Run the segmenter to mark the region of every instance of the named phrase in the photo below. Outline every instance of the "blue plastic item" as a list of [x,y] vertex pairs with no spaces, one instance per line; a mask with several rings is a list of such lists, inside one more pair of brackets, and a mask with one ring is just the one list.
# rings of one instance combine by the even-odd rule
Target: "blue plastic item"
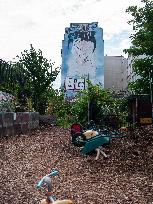
[[45,179],[48,177],[52,177],[58,175],[58,171],[57,170],[53,170],[51,173],[45,176],[40,180],[36,186],[37,189],[41,188],[45,182]]

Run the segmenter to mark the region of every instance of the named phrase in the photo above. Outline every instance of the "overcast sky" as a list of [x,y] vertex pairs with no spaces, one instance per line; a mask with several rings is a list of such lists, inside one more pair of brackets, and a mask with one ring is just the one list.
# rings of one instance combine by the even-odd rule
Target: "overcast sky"
[[[20,54],[24,49],[29,49],[32,43],[35,49],[41,49],[45,57],[55,62],[58,67],[61,63],[61,58],[60,53],[62,42],[64,35],[65,27],[69,27],[71,23],[85,23],[98,22],[99,26],[103,28],[104,36],[104,53],[108,55],[124,55],[123,49],[130,47],[130,42],[129,37],[132,31],[132,27],[126,22],[132,17],[125,12],[125,9],[130,5],[139,5],[142,0],[0,0],[0,58],[7,61],[12,60],[15,56]],[[58,76],[57,84],[60,83]]]

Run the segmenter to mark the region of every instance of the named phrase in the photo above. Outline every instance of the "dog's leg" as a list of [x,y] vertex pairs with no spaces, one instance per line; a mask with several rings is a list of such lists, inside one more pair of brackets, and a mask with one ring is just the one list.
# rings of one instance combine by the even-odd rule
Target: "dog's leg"
[[103,150],[102,152],[102,147],[100,148],[95,149],[97,153],[95,160],[98,160],[99,158],[100,153],[106,158],[108,158],[108,154],[107,156]]
[[107,156],[109,155],[106,155],[104,151],[100,150],[100,151],[105,158],[109,157]]
[[97,153],[95,160],[98,160],[100,153],[100,149],[98,148],[96,149],[95,149]]

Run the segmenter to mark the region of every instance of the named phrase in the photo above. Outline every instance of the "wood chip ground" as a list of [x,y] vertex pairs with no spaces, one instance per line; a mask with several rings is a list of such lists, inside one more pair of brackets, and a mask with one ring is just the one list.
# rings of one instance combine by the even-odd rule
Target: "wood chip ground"
[[77,204],[153,204],[153,133],[152,129],[147,132],[145,131],[137,131],[134,139],[129,133],[127,138],[121,139],[113,139],[108,147],[103,150],[109,155],[109,159],[104,159],[102,155],[97,162],[94,160],[95,154],[85,156],[81,155],[79,147],[75,147],[71,142],[70,130],[61,128],[54,126],[56,127],[43,127],[35,131],[25,135],[15,136],[0,139],[0,204],[38,204],[41,199],[45,197],[46,187],[41,190],[36,190],[36,185],[39,180],[53,169],[57,169],[60,174],[52,179],[53,189],[53,194],[58,198],[68,198],[73,200]]

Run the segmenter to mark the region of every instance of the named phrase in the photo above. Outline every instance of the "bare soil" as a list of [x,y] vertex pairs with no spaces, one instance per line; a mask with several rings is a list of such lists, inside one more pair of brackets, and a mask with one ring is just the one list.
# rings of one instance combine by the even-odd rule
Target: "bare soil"
[[59,175],[52,178],[53,189],[53,193],[56,197],[61,199],[66,198],[72,199],[77,204],[153,204],[153,133],[152,129],[148,130],[143,130],[135,132],[135,137],[133,137],[130,132],[125,139],[113,139],[108,147],[103,150],[110,156],[107,160],[101,155],[98,161],[94,161],[95,154],[84,156],[80,153],[80,148],[74,146],[71,142],[70,130],[57,127],[43,127],[26,135],[14,136],[0,139],[0,204],[38,204],[41,199],[45,198],[46,188],[45,186],[42,190],[36,190],[36,185],[39,180],[53,169],[57,169],[59,171]]

